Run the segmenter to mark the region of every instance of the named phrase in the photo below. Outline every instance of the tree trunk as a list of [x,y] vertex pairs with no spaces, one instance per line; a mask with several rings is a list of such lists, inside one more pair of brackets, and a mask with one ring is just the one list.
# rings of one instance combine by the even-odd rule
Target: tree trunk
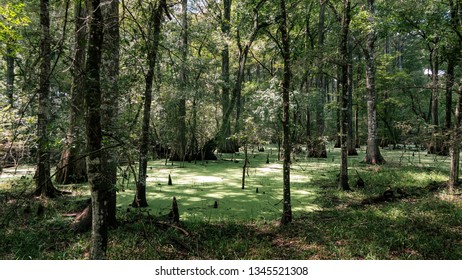
[[459,180],[460,166],[460,153],[461,133],[461,129],[462,97],[462,77],[458,92],[456,107],[454,119],[454,124],[452,136],[452,140],[450,153],[451,157],[450,166],[450,171],[448,185],[448,192],[453,193],[455,188],[458,184]]
[[282,53],[284,69],[283,73],[282,90],[283,114],[282,118],[283,134],[283,151],[284,155],[283,164],[283,211],[281,219],[281,224],[285,225],[286,224],[291,223],[292,219],[291,197],[290,186],[290,173],[291,153],[290,130],[290,89],[291,83],[290,48],[290,40],[288,32],[287,22],[286,5],[285,0],[280,0],[280,20],[279,31],[281,32],[282,44]]
[[353,92],[354,88],[353,73],[353,46],[351,38],[349,38],[348,41],[348,98],[348,156],[356,156],[359,154],[356,150],[356,143],[355,139],[356,137],[353,124]]
[[439,63],[438,50],[436,47],[431,50],[430,58],[432,75],[431,115],[431,123],[433,127],[432,138],[428,152],[431,154],[444,155],[448,155],[449,150],[445,142],[445,137],[439,125],[439,105],[438,107],[439,99],[439,78],[438,74],[439,70]]
[[37,128],[37,136],[38,140],[37,147],[37,167],[35,180],[36,184],[35,195],[39,195],[48,197],[52,197],[56,196],[57,192],[52,183],[50,176],[50,155],[48,133],[48,125],[50,110],[50,87],[51,65],[51,56],[49,4],[49,0],[40,0],[40,23],[41,27],[40,50],[40,55],[41,59],[40,66],[40,77],[38,93],[39,104],[38,105]]
[[[119,61],[120,45],[119,22],[119,2],[112,0],[104,0],[102,3],[102,14],[104,22],[104,27],[103,31],[104,35],[103,42],[102,65],[102,75],[101,79],[102,87],[102,101],[103,103],[101,119],[103,132],[104,131],[117,135],[117,123],[119,90]],[[108,216],[108,227],[114,227],[117,225],[116,214],[116,194],[117,172],[117,154],[115,148],[106,148],[110,146],[116,147],[117,143],[112,137],[104,137],[105,148],[103,152],[104,153],[103,172],[105,177],[110,182],[111,188],[109,193]]]
[[86,81],[86,92],[85,96],[86,106],[86,132],[88,155],[87,160],[88,176],[91,190],[92,206],[92,245],[90,255],[90,259],[105,259],[106,257],[108,232],[107,217],[109,194],[112,188],[109,180],[104,175],[103,168],[102,138],[101,115],[102,95],[101,90],[100,77],[101,61],[103,41],[103,19],[99,0],[92,0],[90,11],[90,33],[88,50],[87,54]]
[[439,126],[438,111],[438,85],[439,79],[438,75],[439,67],[439,62],[438,53],[436,49],[434,49],[431,55],[431,59],[432,83],[432,92],[431,113],[431,123],[435,128],[435,129]]
[[[325,127],[324,112],[324,107],[326,95],[326,87],[325,83],[326,79],[323,70],[323,53],[325,33],[325,14],[326,0],[320,0],[320,6],[318,26],[318,44],[317,49],[319,57],[317,63],[318,73],[316,77],[316,82],[318,98],[317,99],[317,104],[315,108],[316,126],[316,133],[315,138],[311,140],[311,144],[308,153],[308,157],[321,158],[327,158],[327,153],[326,146],[323,139]],[[306,26],[306,32],[308,33],[309,26]]]
[[245,189],[245,181],[246,171],[248,163],[248,148],[247,144],[244,144],[244,160],[242,176],[242,181],[241,188],[244,189]]
[[339,107],[339,114],[340,136],[341,156],[339,182],[339,188],[343,190],[350,190],[348,179],[348,118],[349,120],[348,111],[348,103],[349,99],[348,96],[349,86],[348,69],[349,71],[348,62],[348,48],[349,28],[351,17],[351,5],[350,0],[343,0],[344,6],[342,22],[342,29],[340,46],[341,74],[341,91]]
[[135,197],[132,206],[135,207],[146,207],[148,206],[146,198],[146,186],[147,166],[149,147],[149,135],[150,117],[152,97],[152,91],[154,76],[154,72],[160,38],[161,27],[163,16],[163,11],[166,5],[166,0],[160,0],[158,4],[151,12],[150,20],[152,23],[148,32],[149,42],[146,42],[148,49],[147,59],[148,63],[148,72],[146,73],[145,80],[144,106],[142,126],[139,155],[139,171]]
[[[453,129],[451,146],[450,153],[451,158],[450,165],[450,171],[448,185],[448,189],[449,193],[454,193],[454,188],[458,185],[459,181],[460,167],[460,147],[462,139],[461,132],[462,110],[462,75],[461,77],[458,91],[456,107],[454,118],[454,124]],[[450,6],[451,18],[451,23],[453,31],[457,33],[458,37],[458,47],[456,47],[456,51],[457,55],[454,59],[454,61],[460,61],[461,56],[460,51],[460,47],[462,44],[462,35],[458,33],[462,19],[462,15],[461,11],[462,7],[453,1],[449,1]],[[454,81],[454,77],[452,77],[452,80]],[[448,79],[451,79],[449,76]]]
[[74,7],[75,17],[75,31],[74,54],[72,65],[72,77],[71,98],[69,124],[66,135],[66,142],[57,166],[56,178],[56,182],[60,184],[69,184],[87,182],[87,178],[85,157],[80,158],[84,149],[81,129],[83,125],[83,113],[82,106],[84,98],[84,86],[85,50],[87,43],[87,33],[85,21],[87,13],[84,0],[75,1]]
[[222,126],[225,126],[226,128],[223,133],[221,141],[218,142],[220,152],[230,153],[235,151],[235,146],[234,142],[228,139],[231,135],[231,131],[230,128],[231,126],[229,118],[225,120],[225,113],[227,109],[230,105],[230,85],[229,62],[229,46],[228,41],[230,36],[231,4],[232,0],[223,0],[223,16],[221,25],[221,29],[224,39],[224,45],[221,54],[222,61],[221,72],[222,84],[221,86],[222,98],[221,102],[223,115],[222,118]]
[[372,27],[367,36],[366,43],[366,48],[364,48],[364,53],[366,60],[366,80],[367,102],[367,111],[368,133],[366,153],[365,162],[368,164],[381,164],[385,162],[381,154],[377,141],[377,121],[376,100],[375,77],[375,47],[376,35],[374,30],[375,22],[375,9],[374,4],[375,0],[368,0],[368,8],[370,13],[369,22]]
[[186,153],[186,103],[187,81],[187,73],[188,45],[188,25],[187,14],[188,16],[187,6],[188,0],[182,0],[181,3],[182,8],[181,27],[181,44],[180,48],[181,58],[179,76],[179,96],[177,101],[176,132],[176,147],[174,152],[173,159],[177,159],[179,161],[184,161]]
[[13,109],[14,105],[14,83],[15,73],[14,69],[15,57],[13,49],[11,45],[7,43],[6,50],[5,58],[7,66],[6,77],[6,94],[8,101],[8,103]]
[[[445,128],[448,132],[451,128],[452,118],[452,95],[454,84],[454,78],[455,80],[454,74],[456,62],[451,56],[448,60],[448,63],[446,77],[446,94],[445,115]],[[456,55],[457,51],[453,53]]]

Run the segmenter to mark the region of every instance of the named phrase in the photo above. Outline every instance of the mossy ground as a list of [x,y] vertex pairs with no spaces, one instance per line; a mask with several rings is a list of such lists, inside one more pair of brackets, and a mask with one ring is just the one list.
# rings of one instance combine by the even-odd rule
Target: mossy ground
[[[250,156],[250,166],[245,189],[241,190],[242,166],[242,155],[221,155],[217,161],[167,164],[162,160],[150,162],[148,170],[148,209],[135,209],[129,207],[134,195],[133,175],[122,184],[122,173],[118,187],[118,218],[121,226],[110,231],[108,257],[112,259],[462,259],[462,203],[459,189],[455,195],[446,193],[445,188],[428,188],[429,183],[437,186],[447,179],[449,161],[448,157],[435,157],[419,151],[389,150],[382,151],[387,163],[381,166],[369,166],[363,163],[364,151],[358,156],[349,158],[350,182],[354,192],[342,192],[336,186],[339,156],[337,149],[329,151],[327,159],[308,159],[302,154],[294,156],[291,173],[294,222],[282,228],[278,223],[281,214],[282,182],[282,166],[274,149],[263,152],[256,152]],[[0,259],[80,259],[88,257],[90,234],[74,234],[68,229],[73,217],[63,217],[62,214],[78,211],[88,195],[88,185],[65,186],[75,194],[52,200],[42,200],[29,196],[33,188],[32,174],[22,167],[19,174],[11,177],[11,170],[5,170],[0,181]],[[179,202],[182,230],[158,222],[158,217],[168,213],[174,195]],[[407,196],[389,202],[364,204],[364,200],[381,194],[389,188],[403,190]],[[359,175],[367,183],[364,189],[354,188]],[[45,213],[41,217],[36,214],[39,203],[45,206]],[[174,185],[167,185],[169,173]],[[270,164],[265,163],[269,152]],[[211,207],[218,200],[218,208]]]

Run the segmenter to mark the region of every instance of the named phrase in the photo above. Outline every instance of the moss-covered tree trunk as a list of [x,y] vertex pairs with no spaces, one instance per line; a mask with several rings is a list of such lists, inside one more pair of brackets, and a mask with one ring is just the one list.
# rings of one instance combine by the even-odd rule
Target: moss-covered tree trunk
[[90,25],[89,43],[87,55],[85,105],[86,103],[86,138],[88,153],[87,159],[88,177],[91,191],[92,207],[92,245],[90,255],[90,259],[106,259],[108,233],[107,216],[109,197],[111,186],[103,171],[104,153],[102,153],[102,140],[101,111],[102,97],[100,79],[101,62],[103,41],[103,19],[99,0],[91,0]]

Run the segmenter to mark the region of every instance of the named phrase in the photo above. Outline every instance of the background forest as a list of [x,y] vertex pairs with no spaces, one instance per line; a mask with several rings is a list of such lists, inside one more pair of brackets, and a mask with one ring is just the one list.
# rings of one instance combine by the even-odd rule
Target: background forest
[[102,259],[251,259],[255,258],[298,259],[462,259],[462,212],[459,182],[460,133],[462,101],[462,0],[422,0],[241,0],[34,0],[28,1],[0,0],[0,240],[0,259],[32,258],[53,259],[83,258]]

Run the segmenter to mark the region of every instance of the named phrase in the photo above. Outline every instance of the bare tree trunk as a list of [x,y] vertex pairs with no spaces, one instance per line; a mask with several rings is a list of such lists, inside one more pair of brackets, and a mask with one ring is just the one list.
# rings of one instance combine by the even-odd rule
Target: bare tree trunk
[[108,232],[108,227],[107,222],[109,194],[111,190],[111,185],[109,180],[104,177],[103,167],[102,138],[101,115],[102,95],[101,91],[100,76],[101,63],[103,40],[103,19],[100,4],[100,0],[92,0],[90,11],[90,32],[86,72],[86,92],[85,96],[86,106],[86,132],[88,155],[87,160],[88,176],[91,188],[92,208],[92,245],[90,255],[91,259],[106,259]]
[[[377,120],[376,101],[375,78],[375,47],[376,35],[374,29],[372,27],[367,36],[366,44],[366,48],[364,48],[364,53],[366,60],[366,83],[367,99],[368,133],[367,145],[365,162],[369,164],[381,164],[385,162],[381,154],[377,141]],[[370,13],[369,22],[373,27],[375,23],[375,9],[374,4],[375,0],[368,0],[368,8]]]
[[37,151],[37,168],[35,178],[36,185],[35,194],[50,197],[54,197],[57,192],[52,183],[50,176],[50,155],[48,133],[48,125],[50,109],[50,87],[51,65],[51,56],[49,4],[49,0],[40,0],[40,22],[41,28],[40,51],[41,62],[40,63],[40,79],[38,93],[39,104],[38,105],[37,128],[37,136],[38,140]]
[[282,55],[284,63],[284,68],[282,86],[282,90],[283,114],[282,118],[283,134],[283,151],[284,155],[283,164],[283,211],[281,219],[281,224],[285,225],[286,224],[291,223],[292,219],[291,197],[290,186],[290,175],[291,153],[290,130],[290,96],[291,76],[290,53],[290,40],[288,32],[287,22],[286,5],[285,0],[280,0],[280,15],[281,17],[279,27],[279,31],[281,32],[282,44]]
[[151,24],[148,31],[148,38],[149,42],[146,42],[148,49],[147,59],[148,63],[148,72],[146,73],[145,80],[144,106],[142,126],[139,155],[139,170],[135,196],[132,205],[134,207],[146,207],[148,206],[146,198],[146,178],[149,147],[149,138],[150,116],[152,97],[152,89],[153,85],[155,64],[157,59],[158,47],[160,39],[161,26],[163,18],[163,14],[166,4],[166,0],[160,0],[157,6],[152,8],[150,20]]
[[65,145],[58,163],[56,175],[56,182],[63,184],[81,183],[87,181],[87,174],[85,158],[80,158],[84,149],[82,141],[81,129],[83,125],[83,112],[82,108],[84,97],[84,74],[87,39],[87,32],[85,20],[87,13],[84,0],[79,0],[74,3],[75,23],[75,33],[74,51],[72,65],[72,74],[73,78],[71,90],[71,98],[69,124],[66,135],[66,140]]
[[348,179],[348,100],[349,102],[348,94],[349,86],[348,69],[349,71],[348,62],[348,46],[349,28],[351,17],[351,4],[350,0],[344,0],[343,16],[342,21],[342,28],[340,49],[341,71],[341,91],[339,107],[340,118],[339,119],[340,130],[341,160],[340,165],[339,188],[345,190],[350,190]]
[[[104,22],[103,34],[104,33],[102,60],[102,75],[101,79],[102,87],[102,101],[103,103],[101,121],[103,131],[116,135],[117,133],[117,120],[118,110],[119,88],[118,84],[119,80],[119,61],[120,45],[119,22],[119,1],[111,0],[102,0],[102,14]],[[112,149],[104,149],[104,153],[103,172],[105,177],[109,181],[111,188],[109,193],[108,216],[108,227],[114,227],[117,225],[116,212],[116,194],[117,172],[117,162],[116,151],[113,147]],[[116,146],[117,143],[113,137],[105,137],[104,142],[106,146]]]

